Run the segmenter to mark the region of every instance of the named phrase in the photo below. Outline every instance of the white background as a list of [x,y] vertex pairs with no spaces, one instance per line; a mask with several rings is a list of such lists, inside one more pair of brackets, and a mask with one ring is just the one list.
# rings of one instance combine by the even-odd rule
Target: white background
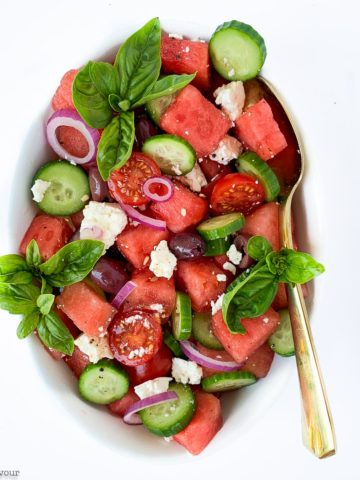
[[[96,479],[125,478],[180,478],[200,476],[207,478],[232,477],[257,480],[308,479],[355,480],[360,478],[358,454],[360,421],[359,382],[359,343],[360,333],[358,308],[359,274],[359,154],[359,28],[356,1],[249,1],[144,1],[122,2],[113,0],[61,1],[2,1],[0,8],[1,68],[0,72],[1,196],[0,228],[1,254],[13,250],[9,233],[17,229],[19,237],[27,225],[19,223],[19,213],[16,209],[17,185],[25,183],[19,170],[14,182],[14,165],[19,161],[26,165],[27,155],[22,146],[22,140],[33,123],[38,121],[63,72],[102,53],[103,45],[112,46],[115,31],[119,40],[153,16],[188,23],[208,24],[208,35],[220,23],[233,17],[251,24],[265,37],[268,49],[265,74],[280,87],[299,123],[311,164],[308,174],[312,194],[305,201],[311,220],[311,250],[326,264],[327,272],[316,284],[316,306],[314,310],[313,329],[333,411],[338,440],[338,452],[335,457],[320,461],[311,456],[301,444],[298,386],[294,361],[278,393],[273,396],[271,374],[261,388],[261,395],[272,397],[266,408],[246,430],[240,422],[231,426],[235,433],[232,437],[218,435],[217,448],[203,456],[192,458],[184,454],[168,462],[165,455],[143,456],[141,443],[131,456],[123,443],[116,449],[108,446],[103,432],[91,433],[64,411],[58,400],[67,399],[62,389],[67,387],[52,377],[54,370],[50,364],[48,377],[34,367],[42,354],[38,352],[34,363],[33,345],[27,341],[21,343],[15,338],[16,320],[1,312],[0,441],[0,470],[21,470],[21,478],[32,480],[78,478]],[[85,417],[89,407],[83,406]]]

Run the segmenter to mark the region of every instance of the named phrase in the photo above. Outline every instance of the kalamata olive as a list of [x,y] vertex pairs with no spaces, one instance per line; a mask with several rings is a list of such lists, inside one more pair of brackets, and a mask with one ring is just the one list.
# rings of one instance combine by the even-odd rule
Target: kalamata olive
[[142,146],[146,139],[150,137],[158,134],[158,130],[154,124],[145,116],[140,116],[137,120],[135,126],[135,131],[136,145],[139,150],[141,150]]
[[239,265],[240,268],[245,269],[250,267],[254,262],[254,260],[248,255],[247,250],[247,244],[251,236],[247,234],[240,234],[235,237],[234,242],[235,247],[236,246],[237,250],[241,252],[243,256]]
[[201,236],[196,233],[179,233],[172,237],[169,243],[169,247],[173,254],[179,259],[187,259],[196,258],[204,255],[205,249],[205,243]]
[[129,279],[129,277],[122,265],[122,263],[109,257],[103,256],[97,263],[92,271],[90,275],[91,279],[101,288],[106,292],[116,295],[119,291]]
[[104,181],[101,176],[98,169],[95,164],[89,170],[89,182],[90,186],[91,196],[94,201],[101,202],[105,200],[109,195],[107,182]]

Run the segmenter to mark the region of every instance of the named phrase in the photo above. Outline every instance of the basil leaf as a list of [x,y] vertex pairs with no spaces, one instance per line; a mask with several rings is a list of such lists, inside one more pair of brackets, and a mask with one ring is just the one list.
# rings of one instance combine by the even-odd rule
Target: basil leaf
[[[139,100],[147,95],[152,89],[159,76],[161,65],[160,44],[161,46],[161,32],[160,23],[158,18],[154,18],[147,23],[140,29],[127,39],[120,48],[116,56],[115,65],[118,69],[120,77],[120,96],[122,100],[128,100],[129,104],[134,105]],[[121,109],[126,108],[125,103]]]
[[90,126],[94,128],[104,128],[111,121],[113,114],[112,108],[109,104],[108,99],[109,94],[113,93],[117,93],[117,90],[112,90],[116,86],[118,81],[116,69],[109,64],[110,68],[102,66],[94,66],[95,62],[90,62],[79,71],[74,80],[72,90],[72,97],[76,109],[84,121]]
[[13,254],[8,254],[0,257],[0,283],[17,284],[27,284],[31,283],[33,276],[25,260],[22,256]]
[[23,339],[30,335],[37,328],[40,318],[40,314],[38,310],[37,309],[32,311],[25,315],[19,324],[17,330],[16,334],[19,339]]
[[57,315],[51,310],[47,315],[43,315],[41,318],[37,328],[38,334],[43,343],[48,347],[68,355],[72,355],[74,348],[74,340],[70,332]]
[[287,254],[283,248],[280,252],[273,252],[269,253],[266,257],[266,262],[269,269],[273,274],[277,276],[279,282],[287,282],[285,272],[288,266],[287,258]]
[[37,305],[39,308],[40,312],[44,315],[48,314],[49,313],[51,309],[55,299],[55,295],[51,294],[41,294],[37,299]]
[[247,246],[247,252],[249,256],[256,260],[261,260],[267,256],[273,250],[271,244],[267,239],[262,236],[254,236],[249,239]]
[[188,75],[172,75],[166,76],[157,81],[154,86],[152,90],[145,96],[136,102],[131,108],[136,108],[150,101],[158,98],[164,96],[170,95],[185,87],[187,85],[196,77],[196,73]]
[[29,267],[34,267],[34,268],[38,267],[41,263],[41,257],[38,245],[36,241],[37,240],[32,239],[29,243],[26,250],[26,262]]
[[135,133],[134,118],[134,112],[123,112],[118,116],[114,117],[110,124],[105,129],[98,144],[97,161],[98,168],[101,175],[104,180],[108,179],[112,170],[121,168],[131,156]]
[[33,310],[36,306],[36,300],[40,293],[40,289],[34,285],[31,284],[27,285],[13,285],[4,283],[0,285],[0,308],[7,311],[12,314],[26,314]]
[[110,105],[113,110],[120,113],[121,111],[121,109],[119,105],[121,102],[119,95],[115,94],[111,94],[108,96],[108,100]]
[[48,260],[40,266],[40,270],[49,284],[55,287],[60,287],[72,284],[81,281],[87,276],[104,252],[104,243],[97,240],[92,240],[77,240],[66,245]]
[[311,280],[315,277],[321,274],[325,271],[325,267],[314,259],[311,255],[302,252],[298,252],[290,249],[283,249],[280,253],[284,255],[286,259],[287,266],[285,271],[283,275],[287,282],[299,284],[305,283]]

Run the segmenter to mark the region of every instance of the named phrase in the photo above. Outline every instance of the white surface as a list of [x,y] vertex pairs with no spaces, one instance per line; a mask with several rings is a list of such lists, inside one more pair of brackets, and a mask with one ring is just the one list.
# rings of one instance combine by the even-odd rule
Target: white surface
[[354,480],[360,477],[358,458],[359,402],[359,320],[355,300],[359,268],[358,251],[359,217],[357,208],[360,176],[358,155],[359,63],[358,18],[355,1],[332,2],[303,0],[298,2],[260,0],[253,2],[223,0],[214,3],[184,0],[180,2],[140,1],[130,3],[111,0],[3,2],[0,7],[2,65],[0,78],[1,186],[1,253],[10,253],[26,228],[30,214],[25,189],[40,158],[44,158],[41,125],[50,98],[65,71],[109,51],[114,52],[119,41],[151,17],[159,15],[170,31],[209,35],[220,22],[234,17],[254,25],[266,39],[268,54],[264,74],[281,89],[299,122],[310,162],[306,185],[306,221],[312,253],[326,264],[327,273],[316,281],[316,302],[312,312],[313,329],[335,419],[339,448],[335,457],[320,461],[312,457],[301,445],[298,388],[294,360],[277,359],[270,377],[228,401],[238,402],[226,424],[210,447],[199,457],[189,457],[183,450],[140,431],[141,427],[125,428],[122,422],[80,401],[75,394],[75,381],[32,341],[17,341],[15,334],[17,320],[1,312],[0,350],[2,355],[0,437],[0,470],[21,470],[20,478],[35,480],[134,478],[216,478],[228,476],[256,480],[305,479]]

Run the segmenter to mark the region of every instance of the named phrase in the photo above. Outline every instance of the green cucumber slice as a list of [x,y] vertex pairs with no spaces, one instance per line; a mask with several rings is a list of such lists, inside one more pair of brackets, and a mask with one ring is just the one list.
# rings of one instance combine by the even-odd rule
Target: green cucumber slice
[[44,194],[43,200],[37,204],[40,209],[46,213],[51,215],[64,216],[71,215],[82,210],[90,198],[90,190],[88,176],[82,168],[64,160],[56,160],[48,163],[41,167],[36,173],[33,180],[33,186],[37,180],[50,182],[50,185]]
[[159,166],[162,172],[168,175],[183,175],[190,172],[194,167],[196,160],[196,153],[192,146],[186,141],[179,136],[166,134],[149,137],[144,143],[142,149],[143,152],[154,160]]
[[214,217],[207,220],[201,223],[197,228],[198,231],[202,237],[206,240],[214,240],[227,237],[229,235],[241,229],[245,224],[245,218],[243,214],[238,212],[226,214]]
[[145,106],[146,111],[150,117],[156,125],[160,126],[160,120],[162,116],[173,101],[176,97],[177,93],[157,98],[146,103]]
[[176,300],[175,307],[172,313],[172,329],[175,339],[180,341],[185,340],[189,338],[191,334],[192,324],[192,315],[191,302],[190,297],[186,294],[182,292],[176,292]]
[[227,252],[231,245],[231,238],[229,237],[224,237],[226,238],[221,238],[214,240],[209,240],[205,242],[205,256],[215,256],[224,254]]
[[218,27],[212,36],[209,45],[209,52],[214,67],[219,74],[224,78],[228,80],[240,80],[244,81],[256,77],[263,65],[266,57],[266,48],[264,40],[250,25],[235,20],[224,23]]
[[202,345],[207,348],[215,350],[224,350],[223,346],[214,334],[212,328],[211,323],[212,317],[210,313],[202,313],[194,312],[193,314],[192,333],[195,339]]
[[188,425],[192,418],[195,411],[196,406],[194,394],[189,386],[174,382],[170,383],[168,391],[173,391],[178,395],[178,399],[144,409],[139,412],[140,417],[145,427],[154,434],[164,437],[172,436],[180,432]]
[[236,371],[234,372],[228,372],[218,373],[202,379],[201,385],[204,391],[211,393],[216,392],[227,391],[241,388],[252,384],[256,382],[256,377],[252,373],[244,371]]
[[98,404],[108,404],[125,396],[129,388],[129,381],[128,374],[119,366],[108,360],[101,360],[95,364],[89,364],[82,372],[79,379],[79,391],[81,396],[87,401]]
[[279,355],[286,357],[293,356],[295,353],[295,349],[291,327],[290,316],[288,309],[283,309],[278,312],[280,316],[280,324],[276,331],[268,338],[268,343],[272,350]]
[[249,174],[258,178],[264,189],[267,201],[270,202],[276,199],[280,192],[280,185],[277,177],[273,170],[267,165],[267,163],[260,158],[253,152],[246,152],[239,157],[236,161],[236,167],[239,172]]
[[172,334],[168,330],[164,330],[163,333],[163,339],[165,344],[172,352],[176,357],[184,358],[184,355],[179,343]]

